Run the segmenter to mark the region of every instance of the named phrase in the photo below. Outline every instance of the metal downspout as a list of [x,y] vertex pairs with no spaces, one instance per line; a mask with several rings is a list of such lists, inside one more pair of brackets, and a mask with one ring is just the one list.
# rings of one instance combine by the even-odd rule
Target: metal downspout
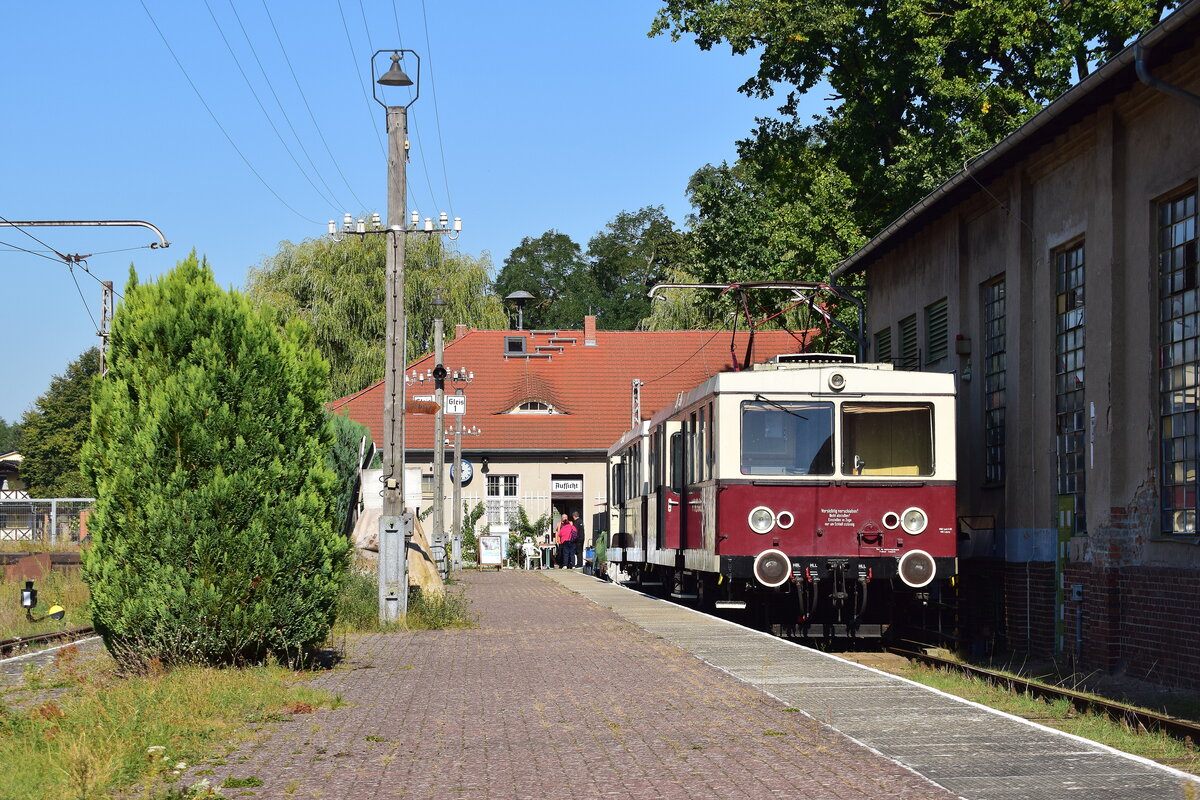
[[1163,81],[1151,75],[1145,62],[1148,58],[1151,50],[1150,46],[1137,43],[1135,47],[1135,64],[1137,76],[1142,83],[1153,89],[1193,104],[1200,105],[1200,96],[1182,88]]

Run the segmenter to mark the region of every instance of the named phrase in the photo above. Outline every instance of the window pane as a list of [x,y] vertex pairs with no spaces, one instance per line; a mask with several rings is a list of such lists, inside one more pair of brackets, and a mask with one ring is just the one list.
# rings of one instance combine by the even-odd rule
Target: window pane
[[746,401],[742,403],[741,439],[741,474],[833,475],[832,439],[833,423],[833,403]]
[[849,475],[928,476],[933,475],[932,406],[924,405],[870,403],[848,404],[842,406],[843,447],[842,452],[842,472]]

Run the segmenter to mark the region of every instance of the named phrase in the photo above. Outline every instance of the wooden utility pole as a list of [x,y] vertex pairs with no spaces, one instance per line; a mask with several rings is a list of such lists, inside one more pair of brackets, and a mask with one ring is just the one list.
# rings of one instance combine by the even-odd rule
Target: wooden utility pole
[[388,137],[388,181],[386,269],[386,344],[383,462],[384,493],[379,536],[379,613],[381,622],[395,622],[405,617],[408,604],[407,541],[412,535],[413,516],[404,507],[404,407],[405,328],[404,280],[406,235],[404,218],[406,183],[407,128],[407,106],[386,106]]

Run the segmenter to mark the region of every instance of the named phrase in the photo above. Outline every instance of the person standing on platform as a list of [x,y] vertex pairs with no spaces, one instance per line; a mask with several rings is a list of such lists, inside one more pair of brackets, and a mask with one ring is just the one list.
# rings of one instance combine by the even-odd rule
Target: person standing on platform
[[576,531],[575,538],[576,545],[575,552],[580,567],[585,566],[584,562],[585,544],[584,540],[585,536],[584,526],[579,511],[574,511],[573,516],[572,523]]
[[574,537],[575,535],[575,528],[568,515],[564,513],[561,518],[561,522],[557,537],[560,550],[560,566],[565,569],[570,569],[573,562],[575,545]]

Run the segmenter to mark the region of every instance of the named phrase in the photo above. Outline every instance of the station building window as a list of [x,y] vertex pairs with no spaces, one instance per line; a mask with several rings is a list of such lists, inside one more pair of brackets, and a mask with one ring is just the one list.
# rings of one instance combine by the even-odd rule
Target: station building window
[[984,380],[985,480],[989,483],[1001,483],[1005,479],[1006,387],[1006,311],[1005,280],[1003,276],[984,285],[983,289],[984,347]]
[[1061,517],[1059,527],[1069,527],[1074,535],[1086,533],[1085,503],[1086,489],[1085,457],[1086,453],[1085,352],[1084,244],[1079,242],[1054,252],[1056,283],[1056,359],[1055,382],[1056,410],[1055,414],[1057,490]]
[[1198,318],[1196,192],[1192,191],[1158,204],[1156,217],[1159,290],[1159,406],[1162,472],[1161,531],[1168,535],[1196,535],[1198,454],[1197,416],[1200,381],[1197,374],[1200,325]]
[[487,478],[485,507],[489,526],[508,523],[512,517],[518,514],[518,476],[489,474]]
[[915,314],[901,320],[899,324],[900,344],[900,359],[899,368],[905,370],[919,370],[921,366],[920,351],[917,329],[917,318]]
[[874,341],[875,347],[875,361],[881,363],[889,363],[892,359],[892,332],[890,326],[876,332]]
[[949,351],[948,338],[948,303],[945,297],[925,308],[926,359],[929,364],[935,363],[948,355]]

